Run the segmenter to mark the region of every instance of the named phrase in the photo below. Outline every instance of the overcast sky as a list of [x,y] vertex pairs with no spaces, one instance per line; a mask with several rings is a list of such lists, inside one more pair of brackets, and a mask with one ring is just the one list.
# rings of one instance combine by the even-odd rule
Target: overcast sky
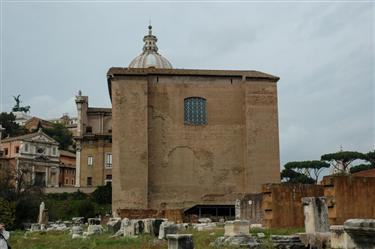
[[364,152],[374,149],[374,11],[374,3],[306,3],[285,2],[281,3],[128,3],[95,3],[41,2],[27,2],[6,1],[2,2],[2,51],[1,55],[2,63],[2,111],[9,111],[14,103],[12,95],[21,94],[22,104],[31,106],[31,114],[44,118],[56,118],[66,112],[76,116],[74,97],[79,89],[89,97],[90,105],[110,107],[106,78],[106,72],[111,66],[127,67],[130,61],[140,53],[143,45],[142,38],[146,34],[148,22],[152,20],[153,29],[158,38],[159,52],[171,61],[175,68],[232,69],[257,70],[279,76],[278,94],[281,160],[283,165],[287,161],[319,159],[321,154],[338,151],[341,145],[344,150],[358,150]]

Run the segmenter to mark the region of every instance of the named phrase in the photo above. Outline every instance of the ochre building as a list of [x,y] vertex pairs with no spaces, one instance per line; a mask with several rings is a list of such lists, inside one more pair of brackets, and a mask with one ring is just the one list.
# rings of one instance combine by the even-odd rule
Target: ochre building
[[143,53],[130,63],[129,68],[112,68],[107,72],[108,83],[112,104],[112,144],[113,164],[112,173],[113,199],[112,208],[114,213],[121,216],[130,216],[134,212],[139,217],[171,210],[189,211],[199,206],[199,215],[203,207],[214,208],[218,212],[220,207],[231,207],[237,199],[248,193],[260,192],[262,184],[280,182],[277,88],[278,77],[257,71],[173,69],[171,63],[159,54],[156,44],[157,39],[149,29],[149,34],[144,37]]
[[102,186],[108,183],[112,182],[112,126],[111,121],[112,117],[111,108],[107,108],[89,107],[89,103],[88,96],[82,96],[81,92],[76,96],[77,114],[77,126],[75,136],[74,138],[76,143],[76,174],[75,187],[93,187]]

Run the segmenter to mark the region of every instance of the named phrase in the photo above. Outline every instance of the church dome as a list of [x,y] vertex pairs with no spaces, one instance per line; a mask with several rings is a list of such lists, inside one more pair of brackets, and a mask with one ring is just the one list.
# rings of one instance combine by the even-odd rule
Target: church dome
[[144,42],[143,50],[142,54],[133,59],[131,63],[129,64],[129,68],[164,68],[171,69],[172,67],[171,63],[164,57],[157,52],[158,48],[156,44],[157,40],[156,36],[152,35],[152,25],[148,25],[149,31],[148,35],[144,36],[143,40]]

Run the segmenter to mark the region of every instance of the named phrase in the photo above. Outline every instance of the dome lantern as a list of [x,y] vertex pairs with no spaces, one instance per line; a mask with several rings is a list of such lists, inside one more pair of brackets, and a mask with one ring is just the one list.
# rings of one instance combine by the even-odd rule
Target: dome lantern
[[172,67],[171,63],[164,57],[158,53],[158,48],[156,44],[157,40],[157,37],[152,34],[152,27],[150,24],[148,27],[148,35],[144,36],[143,40],[144,42],[143,50],[142,54],[133,59],[131,63],[129,64],[129,68],[164,68],[171,69]]

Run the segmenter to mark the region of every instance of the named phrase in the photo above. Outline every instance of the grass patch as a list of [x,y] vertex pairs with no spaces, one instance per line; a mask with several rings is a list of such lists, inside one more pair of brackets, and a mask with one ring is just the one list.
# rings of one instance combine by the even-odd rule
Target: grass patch
[[268,238],[272,235],[292,235],[298,233],[302,233],[305,231],[304,228],[274,228],[268,229],[254,228],[249,230],[251,235],[256,236],[258,232],[259,233],[264,233],[266,237],[267,238]]
[[[78,239],[72,240],[69,232],[61,232],[57,231],[45,232],[40,232],[30,233],[26,235],[24,231],[13,231],[11,235],[10,243],[13,249],[97,249],[163,249],[167,249],[167,240],[161,240],[149,235],[143,235],[136,238],[118,237],[120,238],[109,238],[113,234],[108,233],[104,233],[100,235],[90,237],[87,239]],[[210,231],[198,231],[194,229],[189,229],[185,231],[180,231],[181,234],[192,234],[193,236],[195,249],[207,249],[212,248],[208,245],[219,237],[224,235],[224,228],[217,228]],[[268,239],[272,235],[291,235],[299,232],[303,232],[303,228],[289,228],[287,229],[251,229],[250,233],[256,236],[257,233],[261,232],[266,235],[266,239],[262,249],[274,248]],[[230,249],[235,247],[222,247],[219,249]]]
[[13,249],[26,249],[24,248],[32,249],[105,249],[109,248],[118,249],[134,249],[138,248],[147,249],[167,249],[167,245],[166,241],[158,241],[148,235],[141,236],[137,238],[127,238],[123,237],[117,238],[109,238],[113,234],[103,233],[102,235],[92,236],[87,239],[76,239],[72,240],[69,232],[38,232],[25,235],[25,232],[16,231],[11,233],[10,243]]

